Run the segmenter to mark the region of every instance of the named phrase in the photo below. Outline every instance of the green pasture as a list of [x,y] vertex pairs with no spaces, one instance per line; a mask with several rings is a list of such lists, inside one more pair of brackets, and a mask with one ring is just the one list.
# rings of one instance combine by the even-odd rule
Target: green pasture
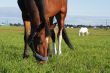
[[0,26],[0,73],[110,73],[110,28],[109,30],[101,29],[89,29],[89,33],[90,32],[88,36],[80,37],[78,35],[78,28],[70,28],[66,29],[69,37],[71,41],[74,46],[74,48],[73,50],[68,48],[64,42],[63,40],[62,47],[62,55],[55,55],[51,57],[49,57],[49,59],[47,63],[43,65],[39,64],[32,55],[32,51],[30,49],[30,55],[28,59],[23,59],[22,57],[24,45],[23,38],[24,31],[23,33],[23,27],[14,27],[4,26]]

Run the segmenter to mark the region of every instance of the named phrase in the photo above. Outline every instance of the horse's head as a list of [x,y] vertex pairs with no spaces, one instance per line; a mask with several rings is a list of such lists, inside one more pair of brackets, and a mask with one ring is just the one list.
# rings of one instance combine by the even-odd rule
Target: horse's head
[[48,28],[44,27],[41,29],[37,29],[39,30],[35,32],[33,38],[31,39],[34,39],[30,42],[32,42],[30,45],[35,57],[37,57],[35,58],[41,61],[45,61],[48,60],[48,37],[46,33],[47,33],[47,30],[46,29]]

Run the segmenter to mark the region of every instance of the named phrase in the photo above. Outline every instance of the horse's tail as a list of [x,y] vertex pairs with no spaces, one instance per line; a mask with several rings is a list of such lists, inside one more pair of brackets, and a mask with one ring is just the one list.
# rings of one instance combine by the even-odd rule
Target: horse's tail
[[62,32],[62,36],[65,42],[71,50],[72,48],[73,50],[73,45],[71,43],[68,37],[67,33],[65,29],[63,29]]

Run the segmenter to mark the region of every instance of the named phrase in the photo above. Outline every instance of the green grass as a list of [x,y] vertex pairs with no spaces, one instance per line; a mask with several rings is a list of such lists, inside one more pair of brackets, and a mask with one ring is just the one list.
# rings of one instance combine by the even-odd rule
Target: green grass
[[78,36],[78,30],[80,30],[76,28],[72,29],[67,29],[67,31],[72,43],[74,44],[74,50],[69,49],[63,40],[62,47],[62,55],[59,56],[57,55],[51,57],[50,56],[48,61],[46,64],[42,65],[39,64],[32,55],[32,51],[30,49],[30,56],[28,59],[24,59],[22,58],[23,48],[24,43],[23,40],[23,27],[5,27],[1,26],[0,29],[0,73],[110,73],[110,30],[98,29],[97,30],[91,29],[88,31],[90,32],[89,36],[81,37]]

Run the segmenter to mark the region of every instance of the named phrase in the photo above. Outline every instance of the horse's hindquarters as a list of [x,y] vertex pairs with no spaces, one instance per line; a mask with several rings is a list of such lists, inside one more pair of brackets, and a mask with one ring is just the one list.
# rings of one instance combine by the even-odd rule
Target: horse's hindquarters
[[67,0],[44,0],[45,12],[47,14],[44,14],[48,17],[51,17],[56,15],[56,14],[60,12],[64,12],[66,15],[67,9]]

